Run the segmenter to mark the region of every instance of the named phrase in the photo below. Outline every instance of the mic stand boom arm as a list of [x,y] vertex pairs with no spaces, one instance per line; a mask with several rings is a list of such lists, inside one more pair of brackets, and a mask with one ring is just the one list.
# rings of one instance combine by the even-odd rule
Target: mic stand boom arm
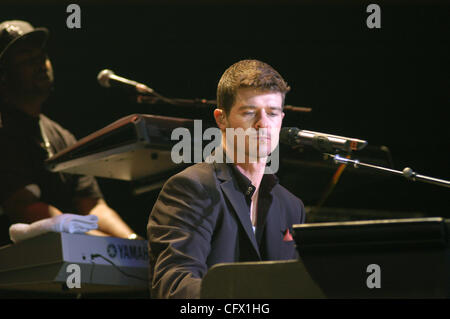
[[201,106],[214,105],[217,101],[197,98],[193,99],[168,98],[154,92],[153,91],[153,96],[149,95],[137,95],[137,103],[144,104],[155,104],[161,101],[165,102],[169,104],[181,106]]
[[404,168],[403,171],[400,171],[379,166],[363,163],[358,160],[354,160],[347,158],[341,156],[337,154],[335,155],[330,154],[326,154],[334,159],[335,163],[349,164],[353,164],[354,168],[365,167],[386,172],[396,175],[402,176],[411,181],[419,181],[429,183],[436,185],[450,188],[450,181],[445,180],[426,176],[418,174],[408,167]]
[[[138,95],[136,101],[140,104],[155,104],[161,101],[165,102],[169,104],[181,106],[204,106],[217,105],[217,100],[210,100],[197,98],[193,99],[169,98],[163,96],[159,94],[153,90],[151,93],[147,91],[147,94]],[[312,108],[306,107],[301,107],[289,105],[285,105],[283,109],[284,111],[297,112],[303,112],[307,113],[312,111]]]

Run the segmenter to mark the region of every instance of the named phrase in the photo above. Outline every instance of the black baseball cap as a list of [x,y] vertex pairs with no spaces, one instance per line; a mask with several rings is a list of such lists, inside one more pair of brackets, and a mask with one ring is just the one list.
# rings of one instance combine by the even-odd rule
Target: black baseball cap
[[45,47],[48,38],[49,32],[47,28],[39,27],[41,28],[35,28],[28,22],[20,20],[11,20],[0,23],[0,63],[8,50],[15,45],[20,42],[25,41],[29,41],[36,44],[37,47]]

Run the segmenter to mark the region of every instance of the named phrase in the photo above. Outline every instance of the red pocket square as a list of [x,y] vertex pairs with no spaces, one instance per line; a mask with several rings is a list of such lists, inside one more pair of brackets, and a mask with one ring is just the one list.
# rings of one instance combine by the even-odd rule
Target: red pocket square
[[284,235],[283,241],[287,242],[292,241],[293,241],[293,238],[289,230],[290,229],[287,229]]

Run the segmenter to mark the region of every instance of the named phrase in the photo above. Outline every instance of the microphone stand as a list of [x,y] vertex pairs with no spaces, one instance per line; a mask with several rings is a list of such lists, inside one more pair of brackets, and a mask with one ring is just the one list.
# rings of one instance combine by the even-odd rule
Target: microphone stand
[[[142,104],[155,104],[161,101],[165,102],[169,104],[181,106],[202,106],[200,107],[206,106],[217,105],[217,100],[210,100],[197,98],[193,99],[169,98],[163,96],[152,90],[151,93],[137,95],[136,99],[137,103]],[[301,107],[289,105],[285,105],[283,109],[284,111],[297,112],[307,113],[312,111],[312,108],[306,107]]]
[[169,104],[181,106],[204,106],[215,105],[217,101],[197,98],[193,99],[168,98],[154,92],[153,91],[154,96],[146,95],[138,95],[136,99],[137,99],[137,103],[142,104],[155,104],[161,101],[165,102]]
[[353,164],[354,168],[365,167],[381,171],[387,172],[394,175],[402,176],[411,181],[417,181],[424,182],[432,184],[439,186],[450,188],[450,181],[445,180],[418,174],[408,167],[405,168],[401,171],[396,170],[374,165],[360,162],[358,159],[352,160],[353,159],[343,157],[338,154],[334,155],[326,153],[324,154],[332,158],[333,158],[335,163],[349,164]]

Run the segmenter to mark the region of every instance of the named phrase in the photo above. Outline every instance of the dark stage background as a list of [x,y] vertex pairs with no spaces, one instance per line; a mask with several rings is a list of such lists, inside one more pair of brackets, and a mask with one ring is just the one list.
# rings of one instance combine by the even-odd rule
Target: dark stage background
[[[66,24],[66,4],[24,5],[0,5],[0,20],[25,19],[37,26],[47,26],[51,32],[49,51],[56,75],[55,91],[45,108],[45,113],[81,138],[124,116],[134,113],[149,113],[212,120],[212,106],[206,109],[169,107],[165,105],[141,105],[134,103],[125,92],[101,88],[95,79],[99,71],[106,68],[114,70],[116,74],[144,83],[167,97],[215,99],[216,84],[224,70],[233,63],[243,58],[255,58],[269,63],[282,74],[292,88],[286,99],[287,104],[312,108],[312,113],[287,113],[283,125],[367,140],[371,148],[353,155],[381,165],[401,170],[408,165],[421,174],[449,180],[449,106],[450,6],[439,2],[414,2],[412,6],[398,2],[392,5],[381,3],[381,29],[368,29],[366,23],[368,3],[348,2],[333,6],[332,2],[246,5],[173,4],[169,5],[126,2],[110,5],[92,1],[88,4],[81,3],[81,29],[67,29]],[[309,216],[310,221],[329,220],[372,219],[388,217],[449,216],[449,189],[358,169],[347,168],[336,187],[324,204],[325,209]],[[282,183],[309,206],[317,204],[337,167],[331,163],[323,161],[320,154],[306,147],[301,153],[282,150],[282,163],[279,174]],[[133,196],[133,183],[104,179],[99,179],[105,198],[139,233],[144,235],[148,216],[159,190]],[[384,144],[390,150],[391,162],[387,153],[379,148]]]

